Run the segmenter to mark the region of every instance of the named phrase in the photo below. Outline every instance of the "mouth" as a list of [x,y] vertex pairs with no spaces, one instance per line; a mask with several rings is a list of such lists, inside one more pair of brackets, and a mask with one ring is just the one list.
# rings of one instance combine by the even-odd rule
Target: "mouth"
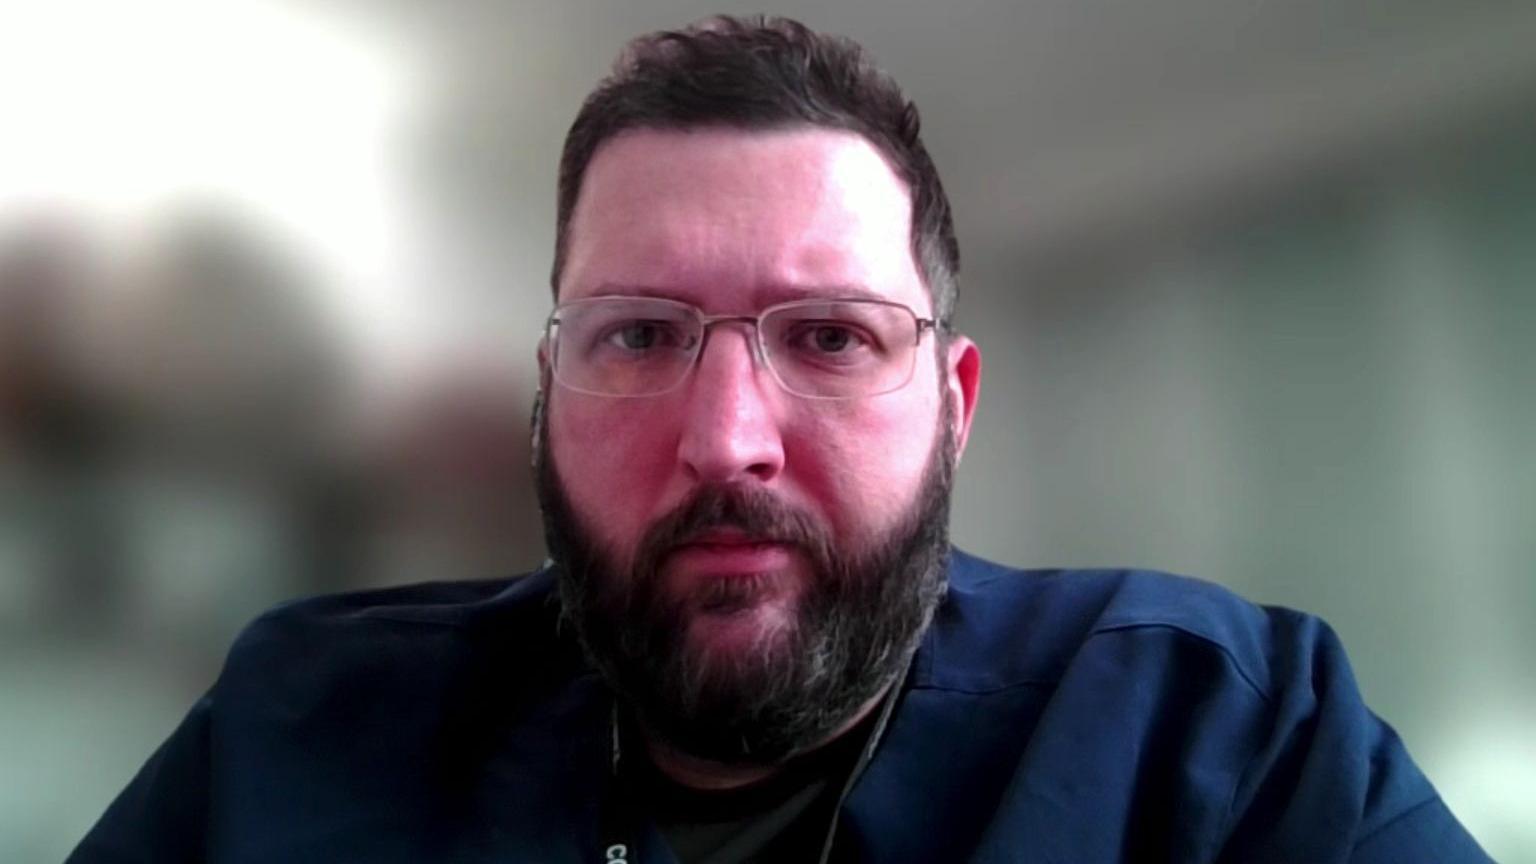
[[769,546],[785,545],[780,541],[766,536],[750,534],[741,530],[725,528],[726,529],[712,529],[693,535],[679,546],[713,549],[748,549]]
[[694,536],[676,547],[671,554],[672,564],[680,570],[701,576],[723,578],[761,575],[782,570],[791,563],[794,550],[791,545],[771,538],[748,534],[735,529],[712,529]]

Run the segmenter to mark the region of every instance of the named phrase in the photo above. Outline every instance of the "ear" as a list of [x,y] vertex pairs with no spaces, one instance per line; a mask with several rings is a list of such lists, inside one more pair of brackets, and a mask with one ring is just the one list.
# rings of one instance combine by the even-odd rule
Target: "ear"
[[977,345],[966,336],[956,333],[951,336],[946,359],[946,385],[949,389],[953,411],[950,421],[956,444],[957,459],[964,452],[978,399],[982,367],[981,353]]
[[536,472],[541,455],[541,449],[543,445],[543,414],[546,409],[549,388],[551,384],[547,336],[540,338],[536,350],[536,360],[539,370],[538,385],[534,398],[530,421],[530,444],[531,462]]

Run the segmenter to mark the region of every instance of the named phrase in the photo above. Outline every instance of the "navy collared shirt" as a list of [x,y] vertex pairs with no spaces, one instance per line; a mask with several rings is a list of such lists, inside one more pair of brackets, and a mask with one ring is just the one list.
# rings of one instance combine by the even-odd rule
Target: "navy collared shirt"
[[[1338,639],[1319,619],[1289,610],[1255,606],[1209,583],[1143,571],[1019,571],[953,552],[949,593],[926,634],[877,750],[839,810],[835,859],[892,862],[1260,862],[1446,864],[1489,860],[1453,817],[1389,728],[1363,705]],[[600,806],[609,776],[611,696],[560,622],[548,569],[511,581],[424,585],[303,600],[278,607],[252,623],[237,640],[216,683],[75,850],[70,862],[601,862]],[[670,862],[673,857],[653,825],[644,827],[630,861]]]

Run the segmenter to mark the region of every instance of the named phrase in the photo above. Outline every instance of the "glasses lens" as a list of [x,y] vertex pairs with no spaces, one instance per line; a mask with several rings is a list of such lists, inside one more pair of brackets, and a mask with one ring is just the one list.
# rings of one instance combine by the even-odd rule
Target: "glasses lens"
[[915,362],[918,327],[914,314],[905,307],[872,301],[836,301],[791,304],[767,311],[761,325],[766,360],[787,389],[800,395],[828,398],[847,398],[885,393],[903,386],[909,380]]
[[601,298],[574,302],[557,308],[555,319],[554,373],[564,384],[577,390],[606,395],[647,395],[662,392],[676,385],[688,371],[701,334],[700,321],[689,307],[663,300],[639,298]]

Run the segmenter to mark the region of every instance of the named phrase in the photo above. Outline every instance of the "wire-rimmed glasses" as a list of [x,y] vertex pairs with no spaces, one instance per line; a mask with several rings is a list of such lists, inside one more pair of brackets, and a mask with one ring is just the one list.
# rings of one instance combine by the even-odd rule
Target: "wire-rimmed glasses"
[[711,327],[729,322],[751,326],[753,353],[786,391],[812,399],[847,399],[879,395],[899,389],[911,379],[923,331],[936,328],[935,320],[922,318],[900,303],[866,298],[797,300],[767,307],[756,315],[706,315],[694,305],[663,298],[606,296],[571,301],[557,306],[547,321],[545,333],[554,378],[565,387],[588,394],[621,397],[652,396],[668,392],[683,383],[706,344]]

